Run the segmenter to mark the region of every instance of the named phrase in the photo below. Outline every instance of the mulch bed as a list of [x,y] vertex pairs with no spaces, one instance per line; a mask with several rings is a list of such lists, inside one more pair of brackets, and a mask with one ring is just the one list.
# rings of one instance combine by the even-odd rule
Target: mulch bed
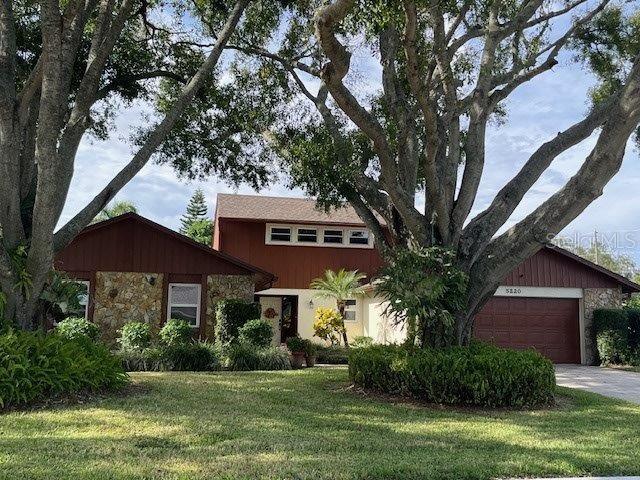
[[477,414],[490,416],[504,412],[525,411],[540,411],[561,410],[569,407],[573,405],[573,401],[569,398],[561,395],[556,395],[554,402],[548,405],[543,405],[531,408],[527,407],[520,408],[516,407],[508,407],[490,408],[477,406],[463,405],[455,405],[439,404],[426,401],[417,397],[391,394],[387,393],[363,388],[351,383],[344,383],[339,385],[333,385],[331,389],[337,392],[346,392],[360,397],[379,401],[391,404],[431,410],[446,411]]

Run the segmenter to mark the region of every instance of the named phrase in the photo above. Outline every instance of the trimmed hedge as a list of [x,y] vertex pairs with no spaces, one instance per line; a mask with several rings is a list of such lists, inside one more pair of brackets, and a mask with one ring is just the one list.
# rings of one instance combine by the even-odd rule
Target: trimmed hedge
[[85,338],[67,339],[60,335],[47,335],[41,332],[15,332],[0,336],[0,408],[26,404],[53,396],[87,391],[112,390],[118,389],[128,384],[128,378],[117,358],[111,354],[104,345],[94,343]]
[[349,349],[342,346],[326,346],[317,344],[317,363],[323,364],[344,365],[349,364]]
[[237,340],[239,336],[239,329],[250,320],[261,318],[261,308],[259,303],[250,303],[235,299],[226,299],[218,302],[216,308],[216,324],[215,329],[216,341],[223,345],[227,345]]
[[556,383],[554,369],[551,362],[533,350],[520,351],[504,349],[484,344],[474,344],[469,347],[453,347],[445,349],[420,349],[391,345],[352,349],[349,353],[349,374],[354,383],[362,387],[392,394],[413,396],[433,403],[490,407],[530,407],[549,404],[553,401]]
[[120,350],[117,355],[124,369],[128,371],[218,371],[221,366],[219,349],[213,344],[206,342],[194,342],[186,344],[166,345],[138,350]]
[[260,319],[253,319],[244,324],[239,330],[239,339],[244,342],[250,343],[259,347],[265,348],[271,345],[274,333],[272,325],[269,321]]
[[640,359],[640,310],[634,309],[596,309],[593,315],[593,331],[600,361],[603,364],[637,364]]
[[229,346],[226,351],[226,356],[228,363],[228,369],[234,371],[278,370],[287,370],[292,369],[288,352],[278,347],[258,348],[254,345],[248,343],[238,342]]

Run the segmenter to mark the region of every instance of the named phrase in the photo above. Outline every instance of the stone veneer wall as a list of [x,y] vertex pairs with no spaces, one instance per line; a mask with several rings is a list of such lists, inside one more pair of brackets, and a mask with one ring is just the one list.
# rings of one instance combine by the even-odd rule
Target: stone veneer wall
[[93,321],[100,327],[102,334],[102,339],[109,344],[115,344],[118,334],[118,330],[126,323],[130,321],[141,321],[151,324],[153,333],[157,333],[161,325],[162,318],[163,274],[153,273],[111,272],[96,272],[96,278]]
[[238,299],[253,303],[254,297],[254,282],[252,276],[240,275],[224,275],[214,274],[207,277],[207,287],[205,337],[210,340],[214,340],[215,318],[215,309],[217,302],[223,299]]
[[585,344],[585,362],[589,365],[594,365],[597,361],[597,351],[595,343],[594,333],[592,328],[593,320],[593,310],[601,308],[618,308],[622,307],[624,296],[620,288],[585,288],[583,291],[583,311]]

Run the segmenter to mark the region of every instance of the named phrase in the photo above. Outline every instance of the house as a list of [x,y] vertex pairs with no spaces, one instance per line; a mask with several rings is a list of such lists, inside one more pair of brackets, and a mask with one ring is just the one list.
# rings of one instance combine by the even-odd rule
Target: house
[[86,289],[83,315],[100,326],[103,339],[109,343],[114,343],[119,328],[128,321],[143,321],[151,324],[155,332],[170,318],[184,319],[192,325],[195,335],[205,338],[213,336],[215,303],[224,298],[238,298],[253,301],[255,291],[268,289],[275,279],[272,274],[225,253],[214,250],[187,237],[133,213],[128,213],[85,228],[56,258],[55,268],[84,284]]
[[[215,249],[275,275],[276,279],[269,287],[256,290],[256,299],[261,303],[263,317],[271,321],[277,332],[275,342],[281,341],[296,333],[306,338],[312,338],[315,311],[318,306],[333,306],[331,301],[318,299],[315,292],[309,288],[310,282],[328,269],[358,270],[373,278],[384,262],[374,246],[371,233],[352,208],[343,208],[330,214],[317,210],[313,200],[295,198],[218,194],[213,245]],[[557,363],[594,363],[595,350],[590,330],[594,308],[620,306],[626,295],[640,291],[640,286],[629,280],[558,247],[547,246],[515,268],[504,280],[494,296],[476,316],[475,335],[503,346],[517,348],[534,347]],[[373,294],[349,301],[345,322],[350,339],[360,335],[369,336],[380,342],[399,341],[403,335],[384,315],[384,302]]]

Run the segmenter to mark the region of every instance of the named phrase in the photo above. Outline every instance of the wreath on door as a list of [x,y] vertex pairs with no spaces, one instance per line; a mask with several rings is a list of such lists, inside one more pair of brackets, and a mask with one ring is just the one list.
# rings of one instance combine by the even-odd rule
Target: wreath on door
[[265,317],[269,319],[273,319],[277,317],[278,315],[276,311],[273,307],[270,307],[266,309],[263,314],[264,316]]

